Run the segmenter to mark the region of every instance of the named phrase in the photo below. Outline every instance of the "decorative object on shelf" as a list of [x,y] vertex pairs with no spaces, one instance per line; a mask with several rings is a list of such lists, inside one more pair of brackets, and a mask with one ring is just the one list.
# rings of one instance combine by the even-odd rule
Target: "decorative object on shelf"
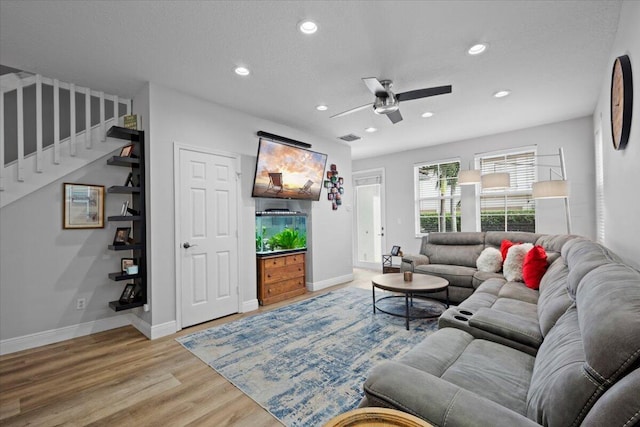
[[132,265],[127,267],[126,272],[129,275],[137,275],[139,270],[137,265]]
[[138,128],[138,116],[136,115],[125,115],[123,119],[123,127],[129,129],[137,130]]
[[124,185],[125,187],[130,185],[133,187],[135,186],[133,180],[133,172],[129,172],[129,173],[126,180]]
[[121,157],[132,157],[134,145],[132,144],[122,147],[121,151],[119,155]]
[[121,210],[121,216],[126,216],[128,212],[129,202],[129,200],[126,200],[123,204]]
[[327,180],[324,181],[324,186],[328,192],[327,200],[331,201],[332,210],[337,210],[340,205],[342,205],[342,196],[344,193],[344,181],[343,177],[340,177],[337,168],[337,164],[330,164],[330,170],[326,172]]
[[392,256],[400,256],[400,246],[393,246],[391,252],[390,252]]
[[129,243],[129,237],[131,229],[131,227],[118,227],[116,230],[115,237],[114,235],[113,245],[116,246],[121,245],[125,245]]
[[136,265],[135,263],[135,259],[133,258],[121,258],[121,269],[123,272],[128,270],[127,269],[128,267]]
[[130,283],[125,286],[125,287],[118,301],[122,304],[128,304],[134,301],[136,293],[135,285],[134,283]]
[[622,55],[615,59],[612,71],[611,84],[610,104],[611,122],[612,141],[615,150],[623,150],[628,142],[631,126],[633,99],[633,87],[631,62],[628,55]]
[[81,229],[104,228],[104,201],[105,187],[100,185],[89,185],[85,184],[63,183],[63,229]]

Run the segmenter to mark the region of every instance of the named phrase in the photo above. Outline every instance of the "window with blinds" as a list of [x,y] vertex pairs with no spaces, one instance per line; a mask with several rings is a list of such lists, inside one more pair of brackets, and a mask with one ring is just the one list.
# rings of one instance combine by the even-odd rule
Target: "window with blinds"
[[496,172],[506,172],[510,174],[510,187],[505,189],[482,189],[480,196],[481,231],[524,231],[535,232],[535,202],[532,197],[532,185],[536,180],[535,149],[528,150],[495,154],[486,154],[476,157],[476,161],[483,175]]
[[414,165],[415,201],[415,219],[416,235],[423,235],[430,232],[440,232],[449,231],[456,232],[460,230],[460,188],[458,184],[458,173],[460,169],[460,162],[456,160]]

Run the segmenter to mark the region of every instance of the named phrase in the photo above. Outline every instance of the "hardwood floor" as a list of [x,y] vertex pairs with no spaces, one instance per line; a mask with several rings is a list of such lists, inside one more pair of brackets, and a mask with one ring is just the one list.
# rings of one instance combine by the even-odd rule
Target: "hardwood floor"
[[[282,426],[280,422],[238,389],[176,342],[174,338],[247,316],[256,315],[255,311],[250,313],[234,315],[185,329],[170,336],[151,341],[131,326],[116,329],[16,353],[0,356],[0,426],[110,425],[161,426]],[[355,269],[353,281],[318,292],[306,294],[284,302],[260,308],[258,312],[267,311],[329,291],[349,286],[370,288],[370,278],[378,272]]]

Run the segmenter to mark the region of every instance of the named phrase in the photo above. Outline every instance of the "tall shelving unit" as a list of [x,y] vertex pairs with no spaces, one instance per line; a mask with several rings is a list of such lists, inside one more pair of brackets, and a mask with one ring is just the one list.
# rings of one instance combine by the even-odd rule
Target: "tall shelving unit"
[[120,311],[142,306],[147,303],[146,233],[145,179],[144,132],[116,126],[112,126],[107,133],[107,136],[128,141],[134,146],[132,152],[134,156],[128,157],[114,156],[107,160],[108,165],[130,168],[136,182],[136,186],[112,186],[107,189],[107,193],[118,194],[131,194],[131,209],[137,211],[137,215],[122,215],[110,216],[106,219],[110,222],[131,222],[133,243],[123,245],[108,245],[108,249],[118,251],[124,255],[124,251],[130,251],[138,266],[138,274],[131,274],[121,271],[109,273],[108,278],[116,282],[136,283],[136,297],[131,303],[122,303],[118,300],[109,302],[109,306],[116,311]]

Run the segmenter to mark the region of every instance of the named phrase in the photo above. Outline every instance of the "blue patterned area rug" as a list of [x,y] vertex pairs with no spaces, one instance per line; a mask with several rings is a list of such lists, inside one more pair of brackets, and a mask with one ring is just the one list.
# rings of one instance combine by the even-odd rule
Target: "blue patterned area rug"
[[280,308],[202,331],[177,339],[186,348],[222,375],[287,426],[318,426],[339,414],[357,407],[363,396],[362,386],[371,368],[384,360],[399,357],[437,328],[437,320],[412,320],[410,332],[405,330],[404,319],[381,313],[373,314],[371,292],[356,288],[345,288]]

